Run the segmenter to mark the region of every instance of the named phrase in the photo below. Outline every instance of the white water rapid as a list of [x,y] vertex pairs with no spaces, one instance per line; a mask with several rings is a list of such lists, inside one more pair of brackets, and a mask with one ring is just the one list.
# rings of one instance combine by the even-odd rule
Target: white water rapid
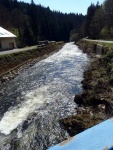
[[[49,57],[38,62],[33,66],[25,71],[20,75],[16,77],[13,81],[11,81],[7,87],[3,87],[4,94],[1,98],[2,103],[3,107],[7,106],[6,112],[2,115],[0,123],[0,133],[7,137],[9,135],[16,129],[21,133],[20,139],[22,139],[23,145],[25,144],[24,139],[25,141],[24,134],[28,133],[27,131],[31,132],[30,125],[26,127],[24,132],[23,129],[19,130],[19,126],[23,126],[24,123],[34,112],[35,114],[35,128],[37,128],[37,137],[43,133],[44,139],[48,135],[48,141],[55,141],[56,136],[58,138],[61,132],[58,124],[57,129],[53,129],[52,123],[57,124],[58,120],[64,117],[71,115],[75,113],[75,108],[76,106],[73,100],[74,99],[74,95],[79,93],[82,91],[81,82],[83,78],[83,73],[85,70],[88,63],[88,59],[86,54],[83,54],[81,50],[77,46],[72,43],[66,43],[60,51],[54,54]],[[38,148],[35,143],[36,149],[45,149],[43,148]],[[24,149],[20,143],[20,149]],[[43,116],[41,120],[39,116]],[[33,120],[29,123],[33,124]],[[36,120],[38,120],[38,123],[36,123]],[[46,134],[44,130],[46,128]],[[55,130],[55,135],[53,134]],[[34,139],[32,137],[31,141]],[[59,141],[63,139],[62,137]],[[49,146],[46,143],[45,145]],[[2,139],[1,135],[0,139]],[[47,140],[42,143],[47,141]],[[51,142],[54,143],[56,142]],[[31,148],[26,148],[29,149]]]

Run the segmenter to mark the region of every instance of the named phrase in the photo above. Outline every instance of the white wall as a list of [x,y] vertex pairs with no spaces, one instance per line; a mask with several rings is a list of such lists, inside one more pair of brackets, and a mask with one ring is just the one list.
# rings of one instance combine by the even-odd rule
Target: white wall
[[14,48],[16,48],[16,45],[15,38],[1,38],[0,41],[1,39],[1,43],[2,49],[6,50],[4,49],[10,49],[9,43],[14,43]]

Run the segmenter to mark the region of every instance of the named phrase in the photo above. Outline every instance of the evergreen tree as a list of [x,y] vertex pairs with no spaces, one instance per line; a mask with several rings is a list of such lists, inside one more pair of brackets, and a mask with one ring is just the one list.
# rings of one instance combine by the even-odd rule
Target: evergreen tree
[[90,28],[89,27],[91,23],[95,13],[95,6],[96,5],[92,4],[88,7],[86,19],[86,34],[89,38],[91,36],[90,32]]
[[18,8],[18,4],[17,0],[14,0],[14,8]]
[[34,5],[34,3],[35,5],[34,0],[31,0],[31,4]]
[[[51,11],[49,7],[46,8],[40,5],[36,5],[33,0],[31,0],[31,4],[26,3],[22,2],[18,2],[17,0],[0,0],[0,25],[4,27],[6,27],[6,29],[10,29],[16,33],[19,38],[20,42],[23,43],[23,41],[28,45],[29,43],[35,44],[38,42],[36,41],[41,39],[52,40],[57,40],[57,41],[61,40],[68,41],[69,39],[70,32],[75,28],[77,29],[82,25],[84,18],[84,16],[80,14],[71,14],[73,13],[68,14],[64,14],[60,12],[56,11]],[[26,29],[25,27],[26,25]],[[31,38],[31,42],[30,40]]]
[[90,31],[90,37],[94,39],[99,39],[101,35],[100,36],[101,31],[104,26],[104,14],[102,8],[101,7],[99,8],[95,11],[94,17],[92,19],[91,23],[89,27]]
[[108,26],[108,28],[109,28],[113,27],[113,0],[105,0],[104,4],[103,5],[104,15],[105,13],[106,26]]

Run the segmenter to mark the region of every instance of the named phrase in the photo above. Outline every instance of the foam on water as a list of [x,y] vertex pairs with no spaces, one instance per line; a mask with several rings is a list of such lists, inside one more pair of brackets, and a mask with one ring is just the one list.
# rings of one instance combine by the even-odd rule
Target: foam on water
[[[67,43],[60,51],[45,59],[37,63],[36,65],[24,72],[20,78],[21,80],[21,87],[20,89],[25,93],[24,98],[24,102],[13,108],[5,113],[0,122],[0,132],[7,135],[11,133],[11,131],[15,129],[26,120],[30,113],[32,113],[37,109],[44,105],[44,104],[48,102],[52,102],[56,100],[57,102],[62,100],[68,103],[70,98],[73,102],[73,96],[74,98],[75,91],[71,91],[75,88],[75,83],[76,85],[76,89],[82,88],[81,87],[80,82],[82,79],[83,67],[84,66],[80,64],[81,61],[87,61],[87,58],[85,54],[82,54],[82,51],[79,50],[77,46],[76,46],[72,43]],[[36,88],[32,90],[27,89],[29,87],[33,87]],[[31,91],[29,92],[25,92],[24,89],[26,89],[26,91]],[[80,72],[79,74],[78,76],[78,72]],[[81,63],[84,64],[83,62]]]
[[0,123],[0,132],[7,135],[7,134],[11,134],[9,133],[14,129],[26,119],[30,113],[31,113],[37,108],[44,103],[46,98],[45,96],[47,92],[47,87],[42,86],[44,87],[40,88],[37,88],[39,89],[28,93],[27,95],[26,93],[26,99],[27,99],[23,104],[18,106],[14,108],[10,111],[6,112],[3,118]]
[[65,45],[58,53],[54,54],[43,61],[46,62],[60,62],[58,61],[62,62],[60,61],[67,59],[65,60],[69,60],[71,57],[74,58],[73,56],[76,56],[74,55],[79,56],[82,54],[82,51],[79,50],[77,46],[71,43],[69,43]]

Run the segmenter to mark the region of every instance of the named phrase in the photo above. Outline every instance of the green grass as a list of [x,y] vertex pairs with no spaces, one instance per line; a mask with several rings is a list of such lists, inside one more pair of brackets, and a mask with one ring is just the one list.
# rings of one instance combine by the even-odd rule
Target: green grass
[[98,42],[98,44],[100,44],[104,46],[106,46],[112,48],[113,48],[113,43],[108,43],[102,42]]

